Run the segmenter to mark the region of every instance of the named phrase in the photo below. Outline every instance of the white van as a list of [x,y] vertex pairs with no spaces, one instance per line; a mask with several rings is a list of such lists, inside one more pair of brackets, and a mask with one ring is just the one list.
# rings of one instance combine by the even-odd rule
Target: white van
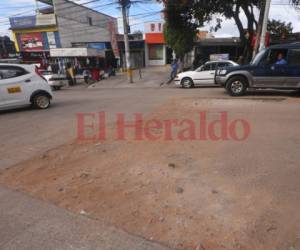
[[47,109],[50,105],[52,97],[52,93],[51,88],[47,82],[39,74],[37,70],[35,65],[6,64],[0,64],[0,110],[7,109],[16,108],[24,106],[31,105],[37,108],[42,109]]

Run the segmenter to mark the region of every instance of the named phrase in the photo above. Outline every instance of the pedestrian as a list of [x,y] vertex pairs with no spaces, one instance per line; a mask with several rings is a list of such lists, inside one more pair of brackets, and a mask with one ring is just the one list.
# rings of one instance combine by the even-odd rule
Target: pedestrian
[[166,82],[167,83],[163,82],[159,85],[162,86],[165,84],[169,84],[175,79],[177,74],[179,64],[178,66],[178,63],[176,58],[171,64],[171,70],[170,79]]
[[65,67],[66,77],[68,81],[68,86],[72,86],[72,80],[68,66],[67,64]]
[[76,81],[75,72],[74,68],[72,66],[67,69],[69,77],[70,77],[70,80],[71,86],[76,85]]
[[87,85],[89,82],[90,71],[88,69],[84,69],[83,72],[84,81]]
[[174,80],[177,74],[179,64],[178,66],[178,62],[176,58],[172,63],[171,66],[170,82]]

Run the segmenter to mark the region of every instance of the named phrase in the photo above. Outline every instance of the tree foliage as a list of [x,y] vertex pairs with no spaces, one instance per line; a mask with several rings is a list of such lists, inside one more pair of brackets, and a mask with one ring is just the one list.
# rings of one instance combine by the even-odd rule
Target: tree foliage
[[198,25],[192,21],[192,3],[187,2],[185,3],[179,0],[164,0],[165,7],[164,12],[166,24],[165,22],[164,33],[167,44],[174,50],[177,56],[181,58],[188,52],[193,48],[194,39]]
[[269,20],[268,25],[268,30],[270,33],[271,34],[280,36],[290,34],[293,32],[293,27],[291,22],[287,23],[285,21],[281,21],[272,19],[273,20]]
[[[212,20],[213,19],[217,20],[217,25],[213,28],[216,30],[222,27],[222,18],[230,19],[234,20],[239,31],[241,44],[244,49],[243,56],[246,62],[251,59],[252,55],[251,39],[255,32],[260,30],[259,20],[261,24],[263,14],[262,10],[259,19],[254,12],[255,9],[264,10],[265,0],[157,0],[164,3],[165,9],[165,15],[166,27],[165,32],[167,43],[180,55],[181,55],[191,50],[193,46],[192,42],[198,28],[202,27],[204,23]],[[300,5],[300,0],[289,0],[290,4],[296,7]],[[241,18],[241,12],[246,16],[246,26],[243,25]]]

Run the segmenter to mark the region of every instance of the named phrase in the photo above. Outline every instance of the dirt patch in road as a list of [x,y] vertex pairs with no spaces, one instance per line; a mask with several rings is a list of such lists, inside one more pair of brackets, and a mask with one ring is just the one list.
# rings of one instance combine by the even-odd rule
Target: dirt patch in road
[[[285,169],[277,169],[272,160],[268,161],[270,165],[264,164],[264,156],[255,151],[253,155],[246,153],[248,149],[257,147],[257,136],[254,131],[252,135],[246,142],[225,141],[221,142],[193,140],[183,141],[137,141],[130,139],[123,141],[115,141],[115,128],[110,126],[107,140],[102,143],[97,142],[85,144],[74,142],[49,151],[42,155],[0,173],[0,184],[29,193],[33,196],[52,202],[71,211],[92,217],[155,241],[163,242],[176,249],[240,249],[286,249],[299,246],[300,231],[299,226],[300,219],[299,184],[297,177],[300,173],[293,155]],[[146,119],[188,119],[196,121],[200,110],[208,111],[212,119],[218,117],[220,111],[224,110],[224,101],[210,103],[206,100],[183,99],[170,101]],[[237,108],[229,119],[246,118],[245,106],[261,105],[245,99],[242,109]],[[160,135],[166,131],[160,129],[151,129],[152,134]],[[234,104],[229,100],[225,105],[230,109]],[[273,185],[277,180],[279,187]],[[175,128],[175,135],[180,129]],[[263,160],[261,164],[256,163]]]

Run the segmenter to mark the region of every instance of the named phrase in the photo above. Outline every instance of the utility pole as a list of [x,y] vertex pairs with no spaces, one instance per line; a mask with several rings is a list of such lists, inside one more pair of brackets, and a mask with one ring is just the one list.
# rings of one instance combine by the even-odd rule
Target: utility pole
[[266,2],[264,1],[261,2],[259,18],[257,27],[256,28],[256,33],[255,44],[254,46],[252,59],[254,59],[256,55],[258,52],[260,39],[262,31],[262,27],[264,19],[265,7]]
[[128,8],[130,4],[130,0],[121,0],[119,1],[121,5],[123,21],[124,31],[124,38],[125,50],[126,66],[128,81],[129,83],[133,83],[133,78],[131,66],[130,57],[130,50],[128,34],[128,30],[127,13],[127,8]]
[[264,19],[262,28],[262,32],[260,42],[260,46],[259,51],[263,50],[265,48],[265,44],[266,38],[267,29],[269,14],[270,10],[271,0],[266,0],[265,10],[264,15]]

